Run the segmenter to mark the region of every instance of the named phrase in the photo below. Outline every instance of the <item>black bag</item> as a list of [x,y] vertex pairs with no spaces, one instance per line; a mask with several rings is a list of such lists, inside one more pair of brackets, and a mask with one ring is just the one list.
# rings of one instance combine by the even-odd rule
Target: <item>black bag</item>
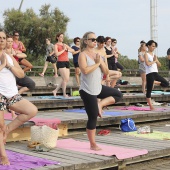
[[52,63],[56,63],[57,60],[55,56],[53,55],[48,57],[50,58],[50,61]]

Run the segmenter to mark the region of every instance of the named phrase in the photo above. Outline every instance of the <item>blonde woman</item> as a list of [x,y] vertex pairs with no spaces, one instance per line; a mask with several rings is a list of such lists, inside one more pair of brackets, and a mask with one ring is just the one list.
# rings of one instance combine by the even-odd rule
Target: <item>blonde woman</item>
[[[102,108],[105,106],[113,104],[121,100],[122,96],[122,93],[116,89],[102,85],[101,86],[102,73],[107,75],[109,72],[108,68],[100,55],[95,53],[94,48],[95,48],[97,43],[96,39],[96,35],[92,32],[89,32],[85,33],[81,41],[81,51],[82,51],[79,56],[78,61],[81,72],[80,94],[81,97],[84,103],[85,109],[87,113],[88,119],[86,129],[89,141],[90,141],[90,148],[91,150],[95,150],[97,151],[102,149],[96,144],[95,137],[96,130],[97,116],[102,117]],[[98,103],[98,99],[102,99],[99,101]]]

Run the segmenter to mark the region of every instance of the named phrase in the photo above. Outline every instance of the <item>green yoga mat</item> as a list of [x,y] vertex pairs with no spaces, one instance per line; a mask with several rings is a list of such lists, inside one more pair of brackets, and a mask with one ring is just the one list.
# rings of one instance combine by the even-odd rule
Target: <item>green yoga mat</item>
[[170,133],[166,132],[157,131],[153,131],[153,133],[142,134],[138,134],[137,131],[133,131],[135,132],[127,132],[123,134],[136,137],[141,137],[151,139],[166,140],[170,140]]

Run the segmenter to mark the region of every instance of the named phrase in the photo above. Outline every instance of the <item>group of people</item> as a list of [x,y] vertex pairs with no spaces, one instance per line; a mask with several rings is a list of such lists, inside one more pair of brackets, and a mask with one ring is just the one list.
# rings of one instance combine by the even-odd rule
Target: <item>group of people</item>
[[[70,47],[67,44],[63,43],[64,38],[64,34],[60,33],[56,35],[57,44],[53,45],[52,46],[49,38],[46,39],[47,47],[47,55],[43,72],[39,75],[43,77],[49,62],[53,63],[56,78],[58,76],[57,72],[57,68],[62,79],[61,83],[57,87],[53,92],[54,96],[57,94],[58,90],[62,87],[64,97],[68,97],[66,93],[66,86],[69,80],[69,76],[70,76],[68,52],[72,52],[76,76],[76,79],[79,86],[80,95],[84,103],[84,105],[88,118],[86,129],[89,141],[90,141],[90,149],[98,151],[102,149],[97,144],[95,138],[96,130],[97,116],[102,117],[103,107],[117,103],[122,99],[123,95],[118,89],[114,88],[116,80],[121,77],[121,72],[118,70],[123,70],[123,66],[119,63],[117,59],[120,54],[116,46],[117,40],[109,37],[99,36],[97,38],[94,32],[86,32],[81,39],[78,37],[74,38],[74,46]],[[27,100],[22,98],[21,94],[18,90],[17,85],[17,79],[22,80],[27,78],[24,73],[24,70],[19,65],[19,59],[22,58],[23,63],[26,56],[23,52],[23,50],[15,50],[15,47],[11,47],[14,40],[10,37],[6,37],[5,32],[0,32],[0,160],[2,165],[9,165],[10,163],[6,154],[4,145],[8,134],[15,129],[36,115],[37,111],[37,107]],[[157,81],[161,86],[166,87],[170,84],[158,74],[157,66],[161,66],[156,55],[154,55],[154,50],[157,46],[156,42],[151,39],[148,43],[142,42],[139,52],[139,67],[141,75],[146,77],[146,83],[142,86],[145,93],[145,84],[147,88],[146,97],[151,110],[154,110],[151,101],[151,92],[153,87],[154,81]],[[9,109],[19,113],[9,124],[5,125],[4,118],[4,110]],[[21,43],[20,45],[24,50],[24,47]],[[79,77],[79,73],[81,72],[80,80]],[[54,59],[57,55],[57,61]],[[147,45],[147,51],[145,50]]]
[[[139,54],[138,54],[139,72],[140,73],[142,80],[142,90],[145,95],[146,93],[146,98],[147,102],[150,107],[150,110],[155,110],[155,107],[154,109],[153,104],[151,98],[151,93],[154,86],[154,83],[163,87],[167,87],[169,86],[169,82],[158,74],[158,67],[162,66],[157,57],[154,53],[154,50],[157,48],[158,44],[153,40],[151,40],[146,43],[143,41],[140,42]],[[167,54],[168,56],[168,51]]]
[[[45,62],[43,70],[39,75],[43,77],[45,73],[48,66],[48,63],[52,63],[52,65],[54,69],[54,77],[58,77],[58,73],[56,72],[59,72],[62,79],[62,80],[52,92],[53,92],[54,96],[56,96],[59,89],[62,88],[64,98],[69,96],[66,93],[66,87],[69,80],[70,74],[70,66],[69,61],[68,52],[72,53],[73,57],[73,62],[75,69],[75,75],[76,81],[78,86],[80,86],[80,70],[78,62],[79,55],[81,51],[81,40],[78,36],[73,39],[74,45],[70,48],[67,44],[63,43],[64,37],[64,33],[60,33],[56,35],[56,43],[54,46],[51,42],[51,39],[49,38],[46,39],[46,53]],[[98,36],[96,40],[97,41],[97,45],[94,49],[96,53],[98,53],[102,56],[103,60],[108,68],[109,69],[109,73],[108,74],[104,74],[102,78],[102,84],[106,84],[108,86],[115,87],[117,81],[122,75],[121,71],[124,69],[122,65],[118,62],[118,57],[120,54],[116,46],[117,40],[115,39],[111,39],[110,37]]]

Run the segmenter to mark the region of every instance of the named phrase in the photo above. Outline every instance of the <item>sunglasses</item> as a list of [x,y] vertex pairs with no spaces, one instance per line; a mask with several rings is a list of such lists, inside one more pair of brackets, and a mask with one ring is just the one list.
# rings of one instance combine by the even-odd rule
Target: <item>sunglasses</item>
[[96,40],[96,38],[90,38],[86,40],[91,40],[93,42],[97,41]]

